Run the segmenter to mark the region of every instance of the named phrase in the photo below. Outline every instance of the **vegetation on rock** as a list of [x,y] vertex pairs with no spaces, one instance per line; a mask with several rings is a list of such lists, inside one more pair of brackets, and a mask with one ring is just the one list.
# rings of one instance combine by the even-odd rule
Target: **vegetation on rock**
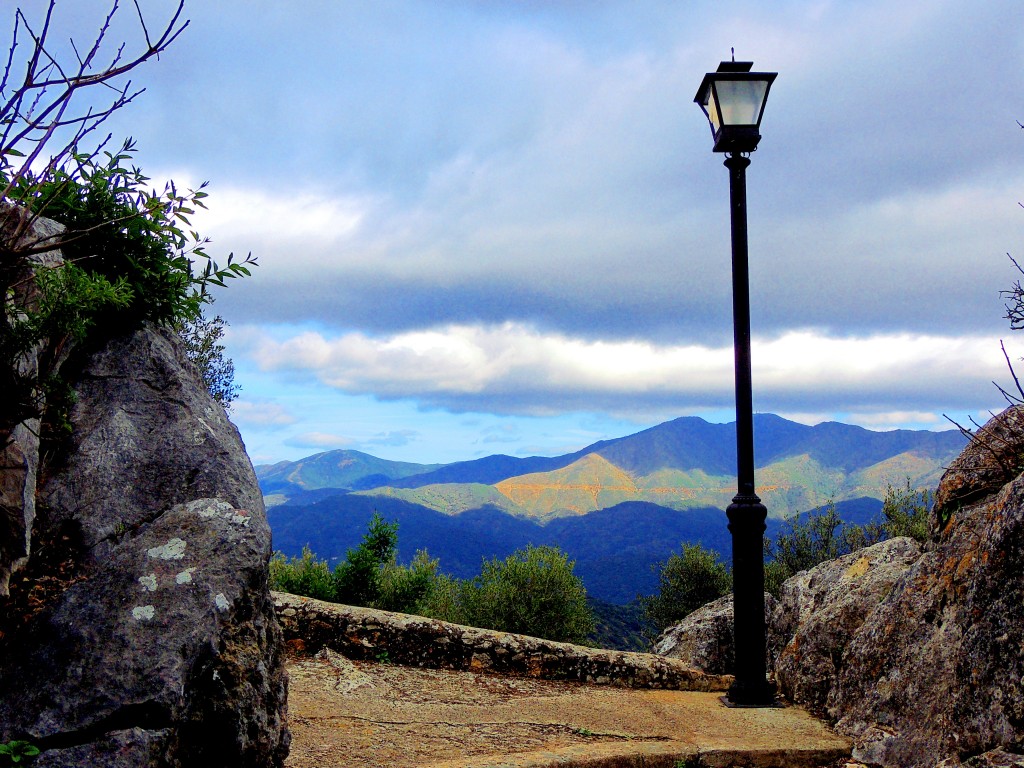
[[[199,323],[212,285],[223,286],[228,278],[247,275],[255,262],[251,255],[237,261],[232,253],[221,267],[204,249],[208,241],[191,229],[189,217],[204,206],[205,188],[181,190],[169,181],[160,192],[149,187],[150,179],[130,162],[136,149],[130,138],[115,152],[107,151],[110,135],[89,149],[83,143],[108,117],[140,95],[123,76],[165,49],[189,23],[180,21],[181,2],[159,34],[152,37],[140,12],[138,18],[146,45],[135,57],[126,53],[127,42],[112,45],[106,39],[118,7],[114,4],[91,44],[61,49],[47,37],[55,5],[50,1],[36,23],[20,8],[14,9],[11,52],[0,76],[0,223],[0,369],[6,397],[0,408],[0,436],[24,420],[43,415],[50,391],[59,387],[58,371],[70,342],[80,342],[98,327],[123,330],[147,320],[169,325]],[[93,92],[111,100],[100,107],[88,98]],[[16,61],[25,56],[24,77],[18,80]],[[218,380],[221,385],[230,371],[222,366]],[[62,226],[40,226],[47,218]],[[59,248],[62,260],[47,256]],[[199,325],[200,332],[220,326]],[[233,393],[229,380],[223,393]]]
[[[932,499],[929,491],[914,489],[908,479],[903,487],[888,485],[879,519],[863,525],[844,524],[833,503],[810,513],[790,519],[776,538],[764,538],[765,568],[765,590],[779,598],[783,582],[799,572],[886,539],[904,536],[923,542],[929,537],[929,515]],[[660,565],[658,593],[640,598],[649,621],[660,631],[678,622],[693,611],[731,591],[732,576],[729,566],[722,562],[720,554],[696,544],[683,543],[681,550]]]

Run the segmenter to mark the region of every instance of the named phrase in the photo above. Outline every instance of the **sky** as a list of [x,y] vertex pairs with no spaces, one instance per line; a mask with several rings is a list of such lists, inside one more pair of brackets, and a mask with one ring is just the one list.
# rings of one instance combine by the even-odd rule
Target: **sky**
[[[144,93],[104,124],[116,139],[132,135],[139,145],[136,161],[151,177],[193,186],[209,180],[209,209],[193,219],[215,257],[252,252],[260,267],[218,294],[211,311],[230,323],[225,345],[242,392],[230,411],[255,464],[269,463],[345,447],[393,460],[439,463],[490,455],[557,455],[687,414],[723,422],[734,420],[728,176],[694,96],[704,74],[732,55],[778,75],[767,102],[758,149],[747,172],[754,408],[810,424],[834,419],[875,429],[946,429],[1005,405],[993,382],[1012,384],[999,340],[1014,360],[1024,356],[1024,342],[1009,329],[1000,293],[1020,277],[1006,254],[1023,257],[1024,130],[1024,18],[1020,2],[715,0],[508,0],[326,1],[190,0],[183,11],[190,24],[166,52],[130,74]],[[54,29],[90,42],[107,4],[58,3]],[[131,2],[119,9],[114,27],[132,52],[143,42]],[[151,32],[168,19],[175,3],[153,0],[141,4]]]

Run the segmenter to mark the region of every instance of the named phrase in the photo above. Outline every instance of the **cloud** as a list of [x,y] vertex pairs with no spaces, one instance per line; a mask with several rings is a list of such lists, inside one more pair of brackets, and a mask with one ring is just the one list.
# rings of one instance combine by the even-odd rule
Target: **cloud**
[[[281,340],[249,329],[242,335],[249,341],[241,353],[263,370],[310,377],[347,394],[373,394],[382,399],[411,399],[426,407],[440,407],[455,411],[484,410],[497,413],[546,414],[575,410],[606,410],[622,414],[654,408],[714,408],[732,404],[733,358],[731,346],[661,345],[643,341],[589,341],[561,334],[547,334],[529,326],[508,323],[498,326],[452,326],[380,337],[354,332],[334,337],[306,331]],[[832,337],[813,331],[793,331],[774,338],[755,338],[753,345],[754,404],[761,410],[807,411],[872,410],[886,413],[928,407],[964,407],[980,398],[997,396],[989,381],[1004,377],[1005,365],[997,344],[989,338],[893,334],[864,337]]]
[[[766,117],[765,138],[749,172],[752,290],[756,331],[771,335],[811,326],[837,334],[980,334],[999,321],[998,291],[1012,276],[1002,255],[1018,238],[1024,158],[1013,114],[998,112],[1021,87],[1007,2],[970,10],[945,1],[898,7],[883,2],[787,4],[642,3],[640,8],[519,5],[514,12],[459,2],[429,9],[401,2],[379,11],[321,2],[294,13],[249,14],[245,5],[229,1],[203,7],[182,43],[197,77],[183,80],[216,96],[217,121],[163,120],[174,131],[241,132],[229,147],[209,134],[175,157],[188,157],[212,177],[210,218],[198,217],[220,250],[254,251],[263,266],[218,299],[218,309],[233,322],[306,322],[382,336],[442,325],[526,324],[577,338],[722,345],[730,336],[727,176],[710,150],[707,127],[690,97],[704,71],[730,50],[780,71]],[[961,66],[951,69],[932,51],[956,48]],[[267,120],[249,120],[254,104],[266,106]],[[276,56],[289,56],[286,79]]]
[[298,418],[286,408],[278,403],[266,400],[250,400],[243,397],[231,403],[231,417],[232,421],[250,428],[274,429],[287,426],[296,422]]
[[283,444],[293,447],[314,449],[318,448],[337,449],[352,444],[352,440],[346,437],[334,434],[319,432],[305,432],[288,438],[283,440]]
[[402,429],[379,434],[365,441],[366,445],[397,447],[408,445],[415,440],[420,437],[420,432],[412,429]]

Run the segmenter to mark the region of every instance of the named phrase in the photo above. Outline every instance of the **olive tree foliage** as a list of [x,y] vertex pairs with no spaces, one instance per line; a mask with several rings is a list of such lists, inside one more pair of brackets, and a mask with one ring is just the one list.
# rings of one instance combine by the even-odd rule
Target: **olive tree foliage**
[[656,594],[639,598],[646,617],[659,631],[678,622],[700,607],[729,593],[732,588],[732,575],[728,566],[721,561],[719,553],[705,548],[700,544],[691,544],[683,542],[680,553],[673,554],[665,561],[655,566],[659,573],[659,586]]
[[[189,25],[182,17],[184,0],[170,7],[155,27],[136,1],[124,8],[120,3],[79,5],[97,11],[95,32],[83,40],[55,34],[57,3],[53,1],[3,6],[12,32],[0,72],[0,386],[6,396],[0,406],[0,443],[5,441],[14,425],[43,415],[48,403],[67,399],[50,395],[61,387],[59,368],[67,350],[100,327],[120,330],[146,320],[171,325],[197,321],[210,298],[209,287],[249,273],[252,256],[236,261],[232,253],[222,268],[205,252],[207,241],[191,228],[190,216],[204,205],[204,188],[180,190],[170,181],[159,192],[131,161],[136,148],[130,138],[111,151],[111,135],[100,130],[110,116],[132,103],[145,90],[133,86],[129,73],[164,52]],[[43,217],[57,222],[60,227],[37,227]],[[64,260],[49,259],[47,252],[59,249]]]
[[587,603],[587,593],[582,581],[574,572],[575,563],[559,548],[548,546],[528,546],[501,560],[496,558],[483,561],[480,575],[459,585],[454,619],[477,626],[564,642],[582,643],[594,629],[594,617]]
[[534,636],[552,640],[582,643],[595,628],[583,581],[573,572],[574,564],[558,547],[526,547],[502,559],[483,560],[480,575],[470,580],[457,579],[439,571],[439,561],[420,549],[408,565],[397,563],[397,523],[388,523],[375,513],[359,546],[348,550],[347,555],[333,570],[306,546],[300,556],[290,558],[277,551],[270,562],[270,585],[274,589],[329,601],[414,614],[467,625]]
[[902,487],[888,484],[882,503],[881,517],[864,525],[843,524],[832,502],[806,516],[791,519],[786,528],[773,540],[766,537],[764,541],[765,565],[765,589],[778,598],[783,583],[798,572],[810,569],[822,562],[836,558],[890,538],[909,537],[922,544],[929,538],[929,516],[932,505],[932,495],[927,489],[915,489],[908,477]]
[[430,558],[425,549],[418,551],[408,566],[397,563],[398,524],[387,522],[375,512],[359,545],[348,550],[345,558],[332,570],[326,561],[317,557],[307,545],[300,556],[289,558],[277,551],[270,562],[270,588],[328,601],[400,612],[428,615],[427,602],[437,577],[438,560]]
[[[923,544],[928,538],[932,496],[929,490],[914,488],[908,477],[902,486],[887,484],[880,517],[864,525],[847,524],[842,521],[833,502],[804,515],[791,518],[774,538],[764,537],[765,590],[779,598],[783,583],[791,577],[824,562],[891,538],[907,536]],[[656,567],[659,572],[659,585],[657,594],[638,598],[648,619],[659,631],[676,623],[695,610],[732,590],[732,575],[729,566],[721,561],[719,553],[697,544],[683,543],[681,550]]]

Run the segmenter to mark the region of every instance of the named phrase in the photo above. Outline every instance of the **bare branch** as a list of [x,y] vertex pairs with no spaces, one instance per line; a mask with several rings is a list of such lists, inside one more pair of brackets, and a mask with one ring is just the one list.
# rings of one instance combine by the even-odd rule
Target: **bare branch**
[[1019,393],[1022,399],[1024,399],[1024,391],[1014,369],[1002,340],[1000,340],[1000,345],[1009,370]]

